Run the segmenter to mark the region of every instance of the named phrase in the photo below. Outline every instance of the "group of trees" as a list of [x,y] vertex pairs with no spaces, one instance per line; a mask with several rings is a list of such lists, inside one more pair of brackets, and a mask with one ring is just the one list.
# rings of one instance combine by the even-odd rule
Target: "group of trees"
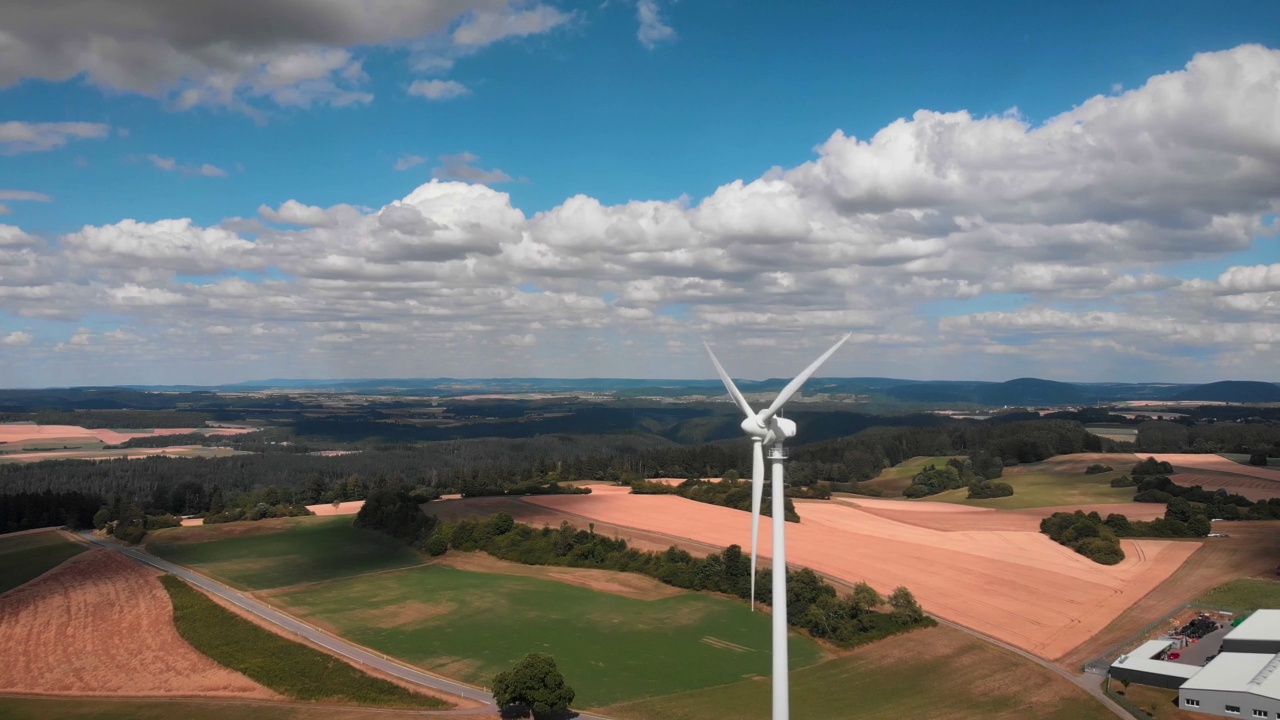
[[[730,471],[724,479],[717,481],[690,478],[676,485],[640,480],[631,483],[632,494],[674,494],[696,501],[746,511],[751,511],[752,497],[751,480],[736,480],[736,472]],[[785,519],[790,522],[799,522],[800,518],[790,497],[784,497],[784,507]],[[766,499],[761,505],[761,515],[772,516],[772,503]]]
[[1114,565],[1123,560],[1125,556],[1118,539],[1124,537],[1186,538],[1204,537],[1211,532],[1212,526],[1202,507],[1196,506],[1181,498],[1175,498],[1168,503],[1164,517],[1149,521],[1130,520],[1124,515],[1111,513],[1104,520],[1098,512],[1056,512],[1041,521],[1040,530],[1052,539],[1101,564]]
[[1280,457],[1280,423],[1255,418],[1255,422],[1199,422],[1189,417],[1178,420],[1153,420],[1139,423],[1136,441],[1137,449],[1142,452],[1240,453],[1248,455],[1264,464],[1267,457]]
[[1199,485],[1183,486],[1172,481],[1166,474],[1174,471],[1170,464],[1149,457],[1135,465],[1131,471],[1132,476],[1122,476],[1111,481],[1112,487],[1135,487],[1134,501],[1171,504],[1176,500],[1183,501],[1209,518],[1228,520],[1263,520],[1280,519],[1280,498],[1271,498],[1255,501],[1222,488],[1208,490]]
[[930,464],[914,477],[911,484],[902,493],[909,498],[918,498],[968,486],[968,499],[985,499],[1010,496],[1014,493],[1012,486],[1007,483],[993,481],[1003,475],[1003,461],[984,450],[978,450],[969,458],[951,458],[941,467]]

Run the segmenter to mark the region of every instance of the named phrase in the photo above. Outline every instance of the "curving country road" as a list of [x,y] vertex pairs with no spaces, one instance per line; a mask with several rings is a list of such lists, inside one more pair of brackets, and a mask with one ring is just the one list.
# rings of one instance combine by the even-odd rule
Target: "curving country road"
[[[359,664],[373,668],[411,683],[483,703],[483,707],[466,710],[430,711],[422,713],[432,715],[474,715],[496,710],[491,693],[482,689],[423,672],[357,646],[303,622],[245,594],[230,587],[138,549],[128,547],[82,532],[77,536],[89,544],[120,553],[134,560],[178,577],[236,605],[273,624]],[[576,716],[582,720],[608,720],[603,717],[580,713]]]

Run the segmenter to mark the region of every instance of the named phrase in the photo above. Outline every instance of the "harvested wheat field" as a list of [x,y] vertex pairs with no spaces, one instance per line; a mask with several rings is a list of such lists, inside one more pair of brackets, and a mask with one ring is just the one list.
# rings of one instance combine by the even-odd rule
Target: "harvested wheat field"
[[173,622],[170,598],[156,578],[158,573],[108,550],[92,550],[73,558],[37,580],[0,597],[0,653],[7,659],[0,667],[0,693],[146,697],[157,696],[194,696],[275,700],[279,696],[246,677],[224,667],[194,649],[179,636]]
[[[805,503],[801,509],[803,523],[788,525],[789,561],[845,582],[867,581],[883,593],[906,584],[930,612],[1048,659],[1056,658],[1088,639],[1171,575],[1200,545],[1195,542],[1156,540],[1124,540],[1126,560],[1115,566],[1101,566],[1031,530],[940,530],[878,516],[843,503]],[[602,487],[589,496],[545,496],[526,499],[526,503],[569,513],[588,520],[622,525],[717,546],[749,544],[749,516],[743,512],[670,496],[630,495],[627,488]],[[761,555],[771,555],[771,519],[761,518]],[[929,514],[940,519],[955,513],[943,512]],[[1024,528],[1029,519],[1014,521]]]
[[1191,471],[1208,471],[1248,476],[1268,480],[1280,486],[1280,470],[1241,464],[1220,456],[1212,454],[1155,454],[1150,456],[1160,461],[1168,462],[1177,469],[1183,469]]
[[315,516],[322,516],[353,515],[358,513],[366,501],[358,500],[338,503],[326,503],[306,506]]
[[147,430],[139,430],[121,431],[98,428],[89,429],[78,426],[25,424],[19,423],[0,423],[0,443],[22,442],[32,440],[42,440],[54,438],[92,438],[107,444],[119,444],[133,438],[199,433],[210,435],[233,435],[254,432],[254,428],[159,428]]
[[[1004,531],[1039,532],[1039,522],[1053,512],[1081,510],[1085,512],[1098,512],[1103,518],[1112,513],[1122,514],[1132,520],[1152,520],[1163,516],[1166,507],[1162,504],[1146,503],[1126,503],[1085,505],[1017,510],[1004,510],[945,503],[921,502],[858,497],[837,499],[833,502],[850,506],[872,515],[897,522],[942,531]],[[808,506],[829,501],[801,501],[799,511],[803,517]]]

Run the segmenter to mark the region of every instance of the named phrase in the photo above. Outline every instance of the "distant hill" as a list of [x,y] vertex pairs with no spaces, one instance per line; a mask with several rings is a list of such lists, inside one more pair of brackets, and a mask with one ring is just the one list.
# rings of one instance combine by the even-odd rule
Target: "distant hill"
[[977,400],[983,404],[996,406],[1015,405],[1071,405],[1085,403],[1089,398],[1081,388],[1072,384],[1035,378],[1019,378],[1005,382],[979,388],[977,394]]
[[1250,402],[1280,402],[1280,386],[1273,383],[1257,381],[1221,381],[1198,386],[1182,392],[1174,396],[1175,400],[1209,401],[1243,403]]

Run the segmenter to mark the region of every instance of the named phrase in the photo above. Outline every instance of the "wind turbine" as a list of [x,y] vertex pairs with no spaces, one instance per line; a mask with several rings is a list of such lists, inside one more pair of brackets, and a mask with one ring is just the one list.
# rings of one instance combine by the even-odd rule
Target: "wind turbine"
[[704,343],[712,362],[730,395],[746,417],[740,425],[753,443],[751,561],[751,601],[754,605],[759,523],[764,477],[764,444],[770,444],[769,458],[772,462],[772,512],[773,546],[771,591],[772,597],[772,720],[789,720],[789,679],[787,634],[784,461],[783,440],[797,435],[794,421],[776,416],[779,410],[821,366],[852,336],[850,332],[786,385],[768,408],[757,413],[750,406],[716,357],[710,346]]

